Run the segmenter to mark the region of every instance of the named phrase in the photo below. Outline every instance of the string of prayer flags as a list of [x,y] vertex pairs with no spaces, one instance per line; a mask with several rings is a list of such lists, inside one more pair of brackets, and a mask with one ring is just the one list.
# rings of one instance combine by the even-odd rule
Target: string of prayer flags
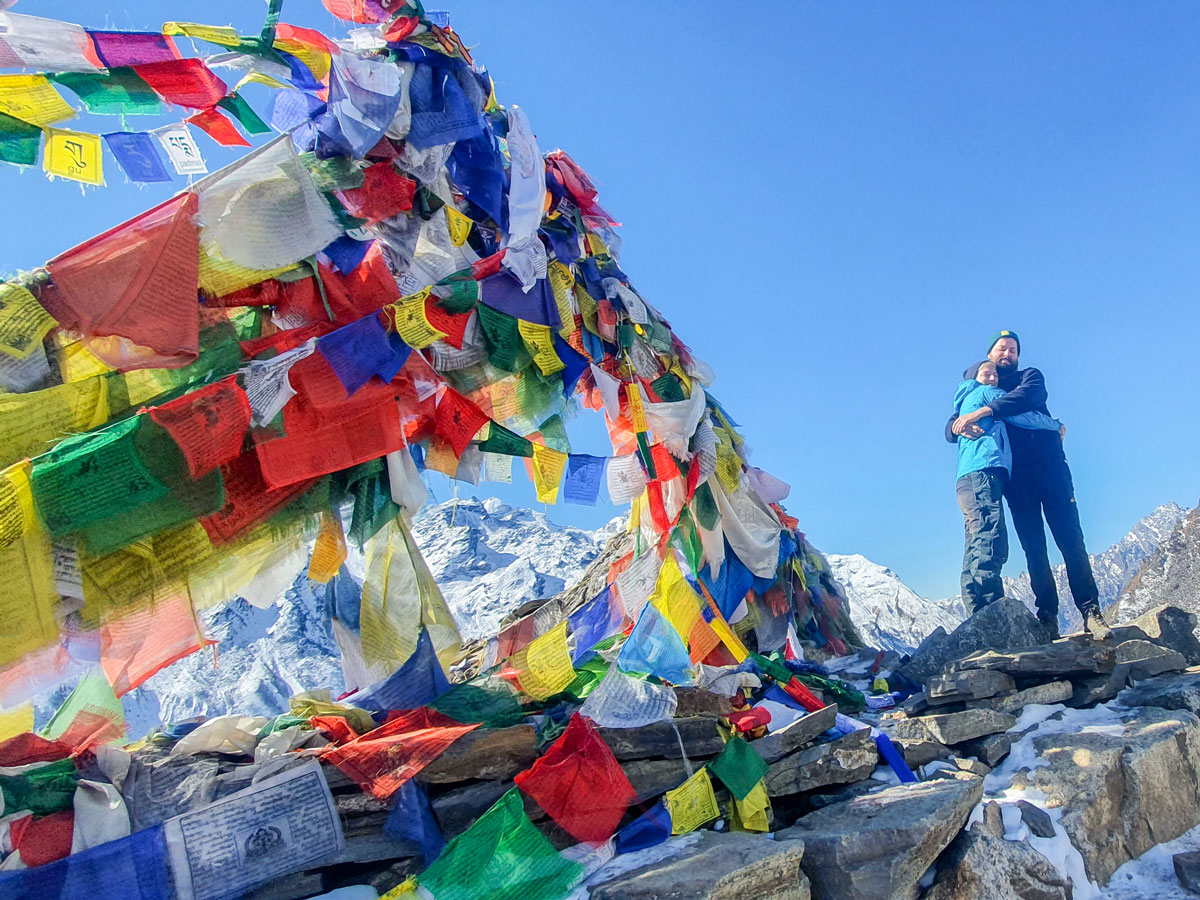
[[336,766],[365,791],[382,800],[386,800],[404,784],[458,739],[479,726],[475,724],[460,724],[440,713],[426,707],[401,712],[383,725],[325,753],[324,760]]
[[636,793],[612,752],[589,719],[577,714],[572,716],[564,732],[529,769],[516,775],[514,780],[518,788],[534,799],[553,820],[576,839],[596,845],[611,837]]
[[418,885],[439,900],[477,900],[483,896],[493,900],[561,900],[579,880],[584,871],[582,866],[561,856],[549,841],[528,819],[519,790],[513,787],[466,830],[451,840],[440,855],[418,878]]
[[47,127],[45,149],[43,157],[43,168],[48,175],[61,177],[94,185],[103,185],[103,168],[101,142],[98,135]]
[[563,621],[559,625],[535,639],[510,657],[510,665],[515,672],[522,691],[537,700],[544,700],[564,690],[576,677],[567,642],[567,622]]
[[688,833],[719,817],[720,812],[709,776],[707,767],[702,767],[678,788],[666,792],[663,802],[670,814],[671,822],[671,833],[675,835]]

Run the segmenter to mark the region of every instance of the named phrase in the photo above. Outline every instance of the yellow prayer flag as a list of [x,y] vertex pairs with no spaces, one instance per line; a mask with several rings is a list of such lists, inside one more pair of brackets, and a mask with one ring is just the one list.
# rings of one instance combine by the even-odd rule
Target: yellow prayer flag
[[535,639],[511,657],[510,663],[519,673],[520,689],[535,699],[544,700],[565,689],[577,677],[573,667],[567,642],[567,622],[563,621],[559,625]]
[[68,104],[44,75],[0,75],[0,111],[33,125],[44,126],[75,117],[77,111]]
[[471,230],[474,224],[473,220],[450,205],[446,205],[444,209],[446,214],[448,230],[453,244],[460,247],[464,245],[468,239]]
[[427,469],[439,472],[453,478],[457,475],[460,462],[460,457],[455,454],[453,446],[445,440],[431,440],[425,455],[425,465]]
[[674,552],[668,552],[667,557],[659,572],[654,592],[649,600],[667,619],[686,643],[701,613],[701,599],[688,583],[683,575]]
[[32,732],[34,728],[34,711],[31,703],[27,703],[9,711],[0,711],[0,742],[24,733]]
[[290,85],[280,81],[267,74],[259,72],[253,71],[243,77],[236,85],[234,91],[238,91],[247,84],[260,84],[273,89],[290,89]]
[[44,170],[48,175],[66,178],[93,185],[103,184],[101,139],[99,135],[47,127],[43,166]]
[[749,651],[721,615],[719,611],[716,611],[712,620],[709,625],[739,664],[747,658]]
[[58,440],[70,434],[76,434],[94,429],[108,421],[109,409],[105,377],[98,377],[84,381],[59,385],[41,390],[18,394],[0,394],[0,467],[43,452]]
[[635,432],[648,432],[648,426],[641,394],[640,386],[636,382],[623,384]]
[[564,369],[565,365],[558,356],[555,350],[550,326],[529,322],[522,319],[518,321],[518,330],[536,365],[543,375],[549,375]]
[[401,897],[406,897],[410,894],[415,893],[418,885],[416,876],[409,876],[405,881],[380,896],[379,900],[400,900]]
[[534,443],[533,447],[532,470],[538,501],[550,504],[556,503],[560,483],[568,458],[568,454]]
[[274,47],[296,57],[308,67],[317,81],[323,81],[331,68],[331,57],[329,52],[315,45],[296,40],[277,37],[274,43]]
[[35,512],[30,481],[31,463],[25,460],[5,469],[0,475],[0,586],[0,620],[5,624],[0,640],[0,666],[7,665],[55,640],[58,635],[58,626],[53,613],[58,596],[55,586],[49,540]]
[[678,377],[684,388],[687,397],[691,397],[692,385],[691,379],[682,366],[677,358],[673,360],[669,371]]
[[60,330],[52,332],[48,337],[53,350],[50,354],[52,363],[56,362],[62,382],[79,382],[114,370],[89,352],[82,341],[66,332]]
[[602,239],[597,235],[593,233],[588,233],[586,237],[588,245],[589,251],[593,256],[604,255],[610,255],[609,250]]
[[392,305],[397,333],[413,349],[423,349],[440,339],[446,337],[445,333],[435,328],[429,321],[426,315],[426,300],[431,292],[431,287],[427,286],[418,292],[403,298]]
[[321,523],[313,549],[312,556],[307,574],[310,580],[320,583],[327,583],[336,573],[347,557],[348,551],[344,530],[340,516],[332,512],[323,512],[321,518]]
[[0,284],[0,352],[18,359],[27,359],[42,343],[46,335],[58,322],[45,310],[31,292],[20,284],[9,282]]
[[165,22],[162,27],[163,34],[173,36],[185,36],[191,38],[203,40],[222,46],[235,47],[239,45],[241,39],[236,30],[230,26],[214,26],[194,23],[174,22]]
[[296,263],[275,269],[265,270],[250,269],[223,258],[213,250],[207,250],[201,245],[199,261],[199,287],[208,296],[219,297],[238,291],[297,268]]
[[771,806],[764,780],[760,780],[742,800],[732,797],[731,829],[737,831],[770,832],[770,814]]
[[681,786],[664,794],[664,802],[671,816],[672,826],[672,834],[677,835],[690,832],[719,816],[719,810],[707,768],[701,768]]
[[575,284],[575,280],[569,268],[556,260],[552,260],[547,265],[548,276],[558,311],[563,324],[559,332],[564,338],[570,335],[575,329],[575,313],[571,303],[571,298]]

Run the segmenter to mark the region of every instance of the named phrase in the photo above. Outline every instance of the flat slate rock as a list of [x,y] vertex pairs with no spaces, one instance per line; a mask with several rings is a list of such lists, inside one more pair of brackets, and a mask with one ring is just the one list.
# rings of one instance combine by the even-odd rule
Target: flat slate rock
[[1015,716],[988,709],[974,709],[942,715],[931,715],[896,721],[895,728],[897,736],[903,740],[933,740],[947,745],[951,745],[992,734],[1006,731],[1016,723]]
[[1112,671],[1116,663],[1115,648],[1111,643],[1085,642],[1063,640],[1041,646],[1005,651],[987,650],[975,653],[951,664],[948,669],[955,672],[971,669],[980,669],[1004,672],[1012,676],[1027,678],[1036,677],[1054,680],[1070,675],[1104,674]]
[[951,754],[949,748],[939,742],[930,740],[894,740],[900,750],[907,765],[911,768],[924,765],[936,759],[947,759]]
[[1002,732],[964,742],[958,745],[958,749],[963,753],[976,757],[986,765],[995,768],[1010,752],[1013,742],[1013,736]]
[[1033,704],[1051,705],[1065,702],[1072,696],[1074,688],[1070,681],[1064,679],[1036,685],[1012,693],[981,700],[971,705],[980,708],[988,708],[1018,716],[1026,706]]
[[817,737],[835,726],[838,709],[837,704],[831,704],[819,710],[809,713],[786,726],[751,743],[766,763],[772,763],[810,743]]
[[939,706],[950,702],[980,700],[992,697],[1003,692],[1014,691],[1016,686],[1012,677],[1002,672],[980,669],[971,669],[965,671],[936,675],[927,680],[925,693],[930,705]]
[[799,839],[768,839],[763,836],[737,832],[722,834],[706,831],[701,833],[699,841],[681,854],[624,873],[591,889],[590,900],[748,900],[808,900],[811,896],[807,877],[800,868],[806,845]]
[[833,785],[852,783],[866,779],[873,773],[878,761],[878,751],[869,729],[862,729],[829,742],[820,743],[782,758],[770,765],[765,776],[766,790],[771,797],[791,795]]
[[806,847],[801,865],[811,881],[815,897],[842,900],[914,900],[919,892],[919,880],[963,826],[972,808],[983,798],[982,779],[971,777],[967,780],[950,779],[900,785],[820,809],[801,818],[793,827],[776,832],[777,839],[803,839]]
[[531,725],[516,725],[499,729],[478,728],[462,736],[421,770],[416,777],[419,782],[442,784],[480,780],[509,779],[531,766],[538,756],[536,745],[536,729]]
[[680,740],[689,758],[694,757],[713,756],[721,752],[724,745],[718,718],[709,716],[695,716],[657,722],[634,728],[599,728],[598,732],[618,760],[623,761],[639,759],[678,758],[682,756]]
[[1200,894],[1200,851],[1191,851],[1173,855],[1172,860],[1175,873],[1182,887],[1194,894]]
[[1047,858],[1026,843],[1004,840],[1002,828],[998,836],[980,825],[976,825],[958,835],[943,856],[938,860],[936,881],[933,887],[925,896],[925,900],[1070,900],[1074,894],[1071,882],[1051,864]]
[[1161,646],[1167,647],[1183,654],[1190,666],[1200,665],[1200,640],[1196,638],[1197,620],[1196,616],[1177,607],[1168,605],[1151,609],[1128,624],[1140,628],[1149,639]]
[[1041,838],[1054,838],[1055,832],[1052,819],[1046,811],[1025,800],[1019,800],[1016,805],[1020,812],[1022,820],[1032,834]]
[[700,688],[690,688],[674,687],[677,700],[676,716],[682,718],[697,716],[725,716],[733,711],[731,698]]
[[1138,681],[1169,672],[1179,671],[1187,667],[1187,662],[1183,655],[1177,651],[1143,640],[1129,640],[1118,645],[1116,649],[1117,664],[1128,663],[1130,667],[1129,676],[1131,680]]
[[1075,708],[1088,707],[1114,698],[1128,683],[1131,664],[1126,663],[1118,665],[1109,673],[1074,680],[1074,690],[1071,698],[1065,704]]
[[931,676],[941,673],[947,664],[984,649],[1006,649],[1036,646],[1049,640],[1049,635],[1033,613],[1019,600],[1005,599],[988,605],[965,621],[949,634],[939,625],[919,646],[908,663],[897,670],[904,676],[922,685]]
[[1200,716],[1200,667],[1195,667],[1176,674],[1160,676],[1138,684],[1125,690],[1120,697],[1122,704],[1131,707],[1139,706],[1154,707],[1175,710],[1186,710]]

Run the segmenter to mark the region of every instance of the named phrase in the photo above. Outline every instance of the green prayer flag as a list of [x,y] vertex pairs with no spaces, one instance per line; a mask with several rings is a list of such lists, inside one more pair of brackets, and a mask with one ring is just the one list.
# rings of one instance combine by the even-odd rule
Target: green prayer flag
[[693,507],[696,520],[700,526],[708,530],[712,530],[720,519],[720,513],[708,482],[704,481],[698,485],[693,498]]
[[486,727],[494,728],[505,727],[520,723],[524,717],[524,711],[519,701],[510,688],[503,686],[490,688],[471,683],[453,684],[450,689],[428,704],[433,709],[462,724],[482,723]]
[[475,308],[478,302],[480,291],[478,282],[472,279],[448,282],[444,281],[434,287],[434,293],[439,299],[440,305],[448,312],[452,314],[459,314],[467,312]]
[[685,395],[681,384],[676,376],[669,372],[650,382],[655,393],[665,402],[681,401],[688,399]]
[[42,129],[4,113],[0,113],[0,160],[18,165],[33,165],[37,163]]
[[571,453],[571,447],[566,428],[562,420],[561,415],[555,414],[541,423],[539,430],[543,437],[545,445],[560,452]]
[[50,740],[57,740],[67,731],[80,713],[88,713],[100,716],[120,725],[123,731],[125,724],[123,707],[106,678],[98,674],[90,674],[82,677],[76,687],[50,719],[40,734]]
[[414,209],[419,217],[424,221],[430,220],[436,212],[446,204],[439,197],[423,185],[417,189],[414,199]]
[[79,776],[74,760],[69,758],[49,763],[14,775],[0,774],[0,797],[3,801],[3,812],[6,816],[26,809],[38,817],[72,808]]
[[487,440],[480,443],[480,450],[487,452],[511,456],[532,457],[533,453],[533,444],[528,440],[493,421],[490,424]]
[[523,366],[519,364],[523,354],[527,359],[528,355],[520,336],[517,319],[482,303],[477,305],[479,321],[490,363],[498,368],[512,372],[519,371]]
[[362,187],[365,181],[363,170],[357,167],[349,156],[336,156],[325,159],[318,159],[312,152],[306,152],[299,155],[301,161],[309,171],[318,189],[324,192],[329,192],[352,189]]
[[219,100],[217,105],[230,114],[242,127],[248,134],[255,135],[269,132],[270,128],[258,115],[239,93],[233,92]]
[[418,885],[429,891],[439,900],[477,900],[485,897],[489,900],[558,900],[566,896],[583,875],[583,866],[562,857],[527,817],[519,791],[513,787],[464,832],[450,841],[441,854],[418,878]]
[[628,322],[620,322],[617,327],[617,335],[619,347],[623,350],[627,351],[632,348],[636,339],[636,331],[633,324]]
[[743,800],[767,772],[768,766],[751,743],[738,736],[729,738],[720,754],[707,764],[710,771],[719,778],[737,799]]
[[96,73],[65,72],[49,74],[48,78],[68,88],[79,96],[89,113],[103,115],[155,115],[162,112],[162,104],[157,94],[131,67],[123,66]]

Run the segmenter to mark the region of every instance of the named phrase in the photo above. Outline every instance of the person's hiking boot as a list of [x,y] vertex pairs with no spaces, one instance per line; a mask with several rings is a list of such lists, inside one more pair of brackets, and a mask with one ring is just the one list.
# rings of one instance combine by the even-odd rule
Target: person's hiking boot
[[1061,636],[1059,629],[1057,617],[1050,619],[1043,618],[1039,616],[1038,620],[1048,634],[1049,643],[1058,640]]
[[1085,629],[1092,637],[1095,641],[1102,641],[1111,636],[1112,630],[1104,620],[1100,610],[1097,608],[1088,611],[1084,617],[1084,625]]

